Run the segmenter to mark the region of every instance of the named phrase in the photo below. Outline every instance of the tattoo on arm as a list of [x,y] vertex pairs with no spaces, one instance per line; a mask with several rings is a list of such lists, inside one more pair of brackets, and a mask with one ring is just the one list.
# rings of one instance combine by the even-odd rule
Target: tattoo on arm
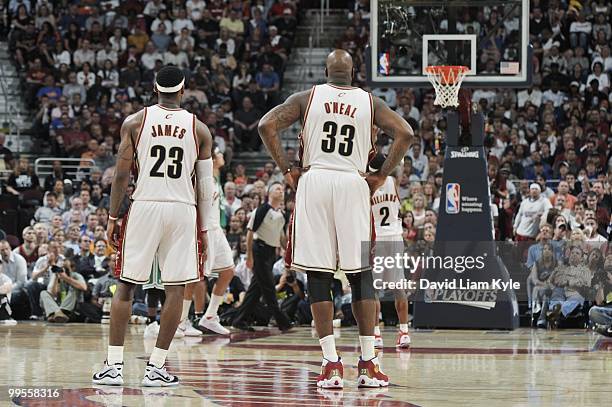
[[301,111],[300,98],[307,93],[301,93],[290,97],[282,104],[272,109],[260,120],[258,128],[260,136],[263,142],[273,159],[284,173],[291,165],[288,160],[279,137],[280,132],[290,126],[301,118]]
[[110,204],[109,215],[117,217],[120,207],[125,195],[130,178],[130,173],[134,158],[134,150],[133,131],[140,128],[142,117],[137,118],[134,116],[126,119],[123,124],[121,130],[121,140],[118,151],[114,177],[111,188]]

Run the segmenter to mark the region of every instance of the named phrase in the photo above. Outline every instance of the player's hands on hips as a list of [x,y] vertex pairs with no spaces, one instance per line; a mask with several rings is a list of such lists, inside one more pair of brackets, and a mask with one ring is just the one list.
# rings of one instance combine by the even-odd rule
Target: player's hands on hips
[[115,220],[109,219],[107,224],[106,235],[111,246],[115,249],[117,249],[118,245],[117,236],[115,232],[115,228],[117,223],[117,220]]
[[368,173],[365,178],[365,179],[368,184],[370,191],[370,195],[373,195],[384,183],[386,179],[386,177],[381,174],[377,172],[373,172],[375,173]]
[[297,188],[298,181],[301,175],[302,171],[302,169],[298,167],[292,167],[289,172],[285,173],[285,174],[284,178],[286,183],[291,189],[295,191]]

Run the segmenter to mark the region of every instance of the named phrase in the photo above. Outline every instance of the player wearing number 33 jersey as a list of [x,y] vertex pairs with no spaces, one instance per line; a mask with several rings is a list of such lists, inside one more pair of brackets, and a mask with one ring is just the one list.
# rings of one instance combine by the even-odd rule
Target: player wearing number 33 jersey
[[369,93],[359,88],[333,85],[329,83],[312,87],[301,136],[301,166],[309,169],[300,179],[296,197],[296,205],[292,226],[292,258],[291,267],[298,270],[307,271],[335,272],[338,267],[346,273],[359,272],[369,267],[362,257],[362,242],[370,242],[373,232],[370,213],[369,188],[362,175],[367,171],[368,158],[374,151],[372,137],[373,115],[372,97]]

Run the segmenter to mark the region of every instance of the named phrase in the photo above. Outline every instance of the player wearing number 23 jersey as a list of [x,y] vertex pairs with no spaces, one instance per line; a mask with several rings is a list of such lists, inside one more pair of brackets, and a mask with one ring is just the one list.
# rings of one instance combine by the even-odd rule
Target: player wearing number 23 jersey
[[[135,159],[134,175],[136,180],[136,187],[132,197],[133,201],[127,216],[123,219],[125,224],[117,264],[118,277],[124,281],[141,284],[148,282],[153,256],[158,252],[162,283],[166,285],[171,284],[184,284],[199,280],[198,269],[196,198],[193,177],[198,156],[199,145],[196,133],[196,119],[194,115],[182,109],[170,109],[159,104],[144,108],[142,125],[139,134],[134,141]],[[184,233],[189,229],[193,233]]]

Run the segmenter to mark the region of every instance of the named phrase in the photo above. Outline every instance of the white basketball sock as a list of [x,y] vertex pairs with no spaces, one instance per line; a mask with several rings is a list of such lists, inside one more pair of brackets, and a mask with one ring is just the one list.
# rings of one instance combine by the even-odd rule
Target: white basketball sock
[[154,347],[154,348],[150,356],[149,363],[159,368],[163,367],[165,363],[166,358],[168,351],[157,347]]
[[407,323],[405,324],[400,324],[399,327],[400,331],[404,332],[405,333],[409,332],[408,331],[408,325]]
[[107,354],[107,364],[110,365],[119,363],[123,363],[123,354],[124,346],[110,346],[109,344]]
[[376,336],[380,336],[381,334],[380,328],[378,325],[374,327],[374,335]]
[[224,296],[223,295],[219,296],[219,295],[212,294],[210,301],[204,316],[207,318],[211,318],[216,316],[218,312],[218,309],[223,300]]
[[193,300],[183,300],[183,307],[181,317],[181,322],[187,319],[188,317],[192,301]]
[[359,336],[359,340],[361,348],[361,360],[366,361],[373,359],[375,356],[375,346],[374,348],[375,336]]
[[319,339],[320,344],[322,349],[324,358],[331,362],[336,362],[339,358],[336,350],[335,339],[333,335],[328,335],[323,338]]

